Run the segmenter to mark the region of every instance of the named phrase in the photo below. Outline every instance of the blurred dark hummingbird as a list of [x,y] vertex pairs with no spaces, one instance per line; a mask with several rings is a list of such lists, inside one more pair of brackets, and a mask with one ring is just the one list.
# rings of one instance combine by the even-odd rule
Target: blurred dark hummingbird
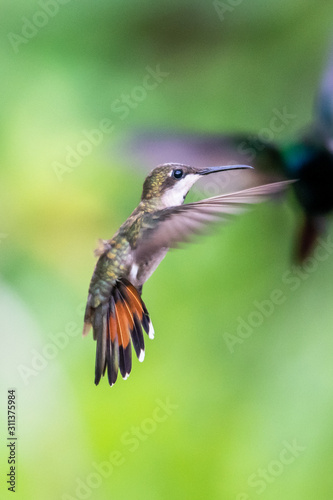
[[333,57],[331,57],[320,86],[317,99],[314,119],[307,133],[288,145],[278,145],[272,140],[264,141],[259,133],[213,134],[183,133],[179,131],[138,134],[132,144],[136,162],[141,158],[142,162],[159,162],[161,158],[177,157],[180,162],[184,159],[197,165],[222,163],[226,164],[230,161],[249,163],[255,167],[259,182],[286,179],[299,179],[293,186],[301,210],[296,239],[295,250],[295,261],[302,262],[309,256],[315,245],[317,239],[324,231],[328,216],[333,210]]
[[248,205],[262,201],[270,195],[280,192],[289,182],[285,181],[259,186],[234,193],[222,195],[183,205],[184,200],[191,186],[202,176],[221,171],[252,168],[245,165],[214,167],[200,169],[180,164],[166,164],[155,167],[145,180],[140,203],[111,239],[103,242],[98,252],[99,257],[91,280],[84,320],[83,335],[87,334],[92,326],[93,336],[97,343],[96,348],[95,381],[96,386],[107,370],[109,383],[111,387],[116,381],[119,369],[124,380],[130,375],[132,363],[131,341],[139,361],[144,360],[144,347],[142,327],[151,339],[154,335],[154,330],[146,307],[141,297],[143,285],[159,265],[170,247],[175,247],[180,243],[188,241],[192,235],[204,232],[207,224],[220,220],[227,220],[234,214],[242,212]]

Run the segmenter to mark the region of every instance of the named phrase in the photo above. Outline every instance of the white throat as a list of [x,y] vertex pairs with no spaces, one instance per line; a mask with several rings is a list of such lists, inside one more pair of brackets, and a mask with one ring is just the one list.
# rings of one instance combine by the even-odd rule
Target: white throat
[[175,206],[177,206],[182,204],[187,193],[194,183],[198,180],[198,176],[194,174],[188,174],[185,178],[180,180],[171,188],[165,192],[161,198],[162,203],[165,208]]

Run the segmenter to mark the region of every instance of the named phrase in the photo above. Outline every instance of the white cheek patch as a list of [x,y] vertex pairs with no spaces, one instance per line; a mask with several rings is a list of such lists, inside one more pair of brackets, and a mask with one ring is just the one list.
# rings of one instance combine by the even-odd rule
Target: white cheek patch
[[194,174],[188,174],[184,178],[180,180],[162,196],[162,201],[165,207],[177,206],[182,204],[187,193],[194,183],[198,180],[198,176]]

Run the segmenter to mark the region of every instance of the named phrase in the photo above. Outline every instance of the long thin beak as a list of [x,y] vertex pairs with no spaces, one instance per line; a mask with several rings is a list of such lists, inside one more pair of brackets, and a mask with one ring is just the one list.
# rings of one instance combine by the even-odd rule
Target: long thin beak
[[253,167],[246,165],[231,165],[227,166],[220,166],[210,167],[198,170],[198,172],[197,173],[201,175],[205,175],[216,172],[229,170],[240,169],[253,169]]

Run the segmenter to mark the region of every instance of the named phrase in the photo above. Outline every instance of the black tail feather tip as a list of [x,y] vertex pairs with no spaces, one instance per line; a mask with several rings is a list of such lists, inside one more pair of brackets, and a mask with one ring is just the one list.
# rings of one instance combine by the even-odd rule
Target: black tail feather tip
[[[115,286],[108,305],[107,310],[98,308],[94,312],[93,328],[97,343],[96,350],[95,379],[95,385],[98,385],[102,377],[107,373],[108,381],[110,386],[114,385],[118,377],[119,370],[124,381],[129,377],[132,367],[132,344],[137,357],[140,362],[144,360],[145,352],[143,329],[151,339],[154,338],[154,330],[146,307],[138,291],[128,282],[124,280]],[[131,290],[125,290],[130,285]]]

